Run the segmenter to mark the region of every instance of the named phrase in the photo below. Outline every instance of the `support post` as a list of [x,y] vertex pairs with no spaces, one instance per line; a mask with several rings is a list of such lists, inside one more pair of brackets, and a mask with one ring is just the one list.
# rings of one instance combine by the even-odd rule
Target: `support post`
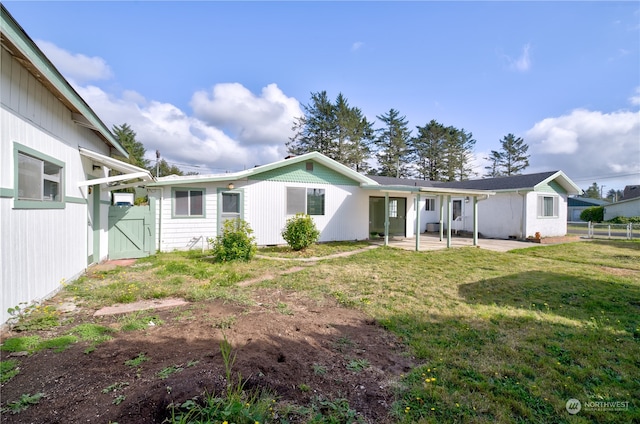
[[478,246],[478,201],[477,196],[473,196],[473,246]]
[[439,241],[443,241],[444,221],[444,196],[440,194],[439,199],[440,208],[439,219]]
[[388,246],[389,238],[389,224],[390,226],[389,217],[389,194],[387,191],[385,194],[385,215],[384,228],[385,232],[384,241],[384,246]]
[[416,216],[415,237],[416,237],[415,248],[416,251],[419,251],[420,245],[420,195],[419,192],[416,196],[415,203]]
[[451,231],[452,221],[452,199],[451,195],[447,195],[447,248],[451,248],[451,235],[452,229]]

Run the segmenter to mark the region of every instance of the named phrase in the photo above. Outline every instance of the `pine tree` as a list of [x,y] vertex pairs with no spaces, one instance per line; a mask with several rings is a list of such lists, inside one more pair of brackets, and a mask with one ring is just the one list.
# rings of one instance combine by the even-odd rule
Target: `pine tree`
[[376,156],[379,164],[378,174],[383,176],[400,177],[406,177],[410,176],[411,150],[409,147],[409,143],[411,132],[408,128],[408,123],[404,116],[400,116],[398,111],[392,108],[384,115],[376,116],[386,125],[382,128],[378,129],[378,136],[375,140],[375,144],[377,148],[377,152]]
[[485,167],[488,171],[484,176],[487,177],[493,177],[517,175],[523,170],[529,166],[528,145],[524,143],[523,139],[519,137],[517,138],[511,133],[500,139],[501,147],[499,151],[492,150],[490,156],[486,160],[490,161],[490,165]]
[[516,138],[513,134],[508,134],[500,141],[502,149],[501,148],[500,161],[498,163],[501,174],[506,176],[519,175],[523,170],[529,166],[529,159],[530,155],[527,156],[528,146],[521,137]]
[[418,135],[411,139],[411,147],[416,163],[416,168],[420,178],[433,181],[440,181],[442,176],[443,145],[445,134],[445,127],[433,119],[429,123],[421,127],[417,125]]
[[321,153],[333,159],[336,159],[336,147],[337,131],[335,111],[335,107],[328,98],[326,91],[311,93],[311,102],[303,107],[305,115],[297,118],[293,128],[295,133],[287,144],[288,152],[295,155],[305,154],[309,152],[316,151]]
[[145,159],[144,156],[146,152],[144,145],[136,140],[136,134],[130,126],[126,123],[119,126],[113,125],[112,131],[120,143],[129,154],[129,159],[121,158],[121,159],[133,165],[143,168],[149,168],[149,160]]

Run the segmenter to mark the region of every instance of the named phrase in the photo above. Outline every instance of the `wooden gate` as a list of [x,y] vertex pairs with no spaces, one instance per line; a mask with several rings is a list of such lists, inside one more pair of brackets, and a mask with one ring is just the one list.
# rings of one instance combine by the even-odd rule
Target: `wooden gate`
[[111,206],[109,209],[108,223],[109,227],[108,235],[109,243],[109,259],[114,259],[137,258],[148,256],[155,253],[155,199],[151,198],[148,206]]

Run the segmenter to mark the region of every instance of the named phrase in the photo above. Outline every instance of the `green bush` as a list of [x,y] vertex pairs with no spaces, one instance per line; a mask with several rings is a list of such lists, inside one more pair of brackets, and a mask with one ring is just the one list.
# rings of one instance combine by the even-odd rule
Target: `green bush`
[[301,250],[318,241],[320,233],[317,229],[313,220],[309,215],[300,213],[287,220],[286,225],[281,234],[290,247],[295,251]]
[[210,244],[212,244],[212,253],[216,260],[222,262],[236,260],[243,260],[248,261],[254,256],[257,250],[257,246],[255,242],[255,237],[251,236],[253,232],[248,223],[238,218],[225,221],[223,227],[223,233],[215,239],[209,239]]
[[617,224],[640,223],[640,216],[632,217],[627,217],[619,216],[612,219],[607,221],[607,222]]
[[582,221],[598,222],[602,222],[604,219],[604,207],[600,206],[593,207],[587,208],[581,212],[580,217]]

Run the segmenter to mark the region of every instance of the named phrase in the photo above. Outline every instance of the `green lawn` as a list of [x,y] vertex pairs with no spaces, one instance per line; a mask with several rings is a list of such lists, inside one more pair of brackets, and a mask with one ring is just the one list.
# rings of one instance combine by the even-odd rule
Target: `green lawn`
[[[421,365],[405,376],[393,412],[399,422],[554,422],[640,422],[640,318],[640,243],[606,241],[534,247],[506,253],[499,253],[473,248],[418,253],[387,248],[381,248],[351,257],[321,263],[302,272],[279,277],[277,284],[285,288],[333,295],[346,306],[360,308],[405,341]],[[625,411],[604,411],[595,402],[629,402]],[[584,407],[577,415],[570,415],[564,407],[571,398],[579,399]]]
[[[265,287],[295,290],[313,297],[332,296],[346,307],[358,308],[400,337],[420,365],[401,378],[396,402],[390,409],[397,423],[439,423],[444,422],[489,423],[535,422],[540,423],[640,422],[640,242],[593,241],[550,246],[536,246],[503,254],[476,248],[462,248],[425,252],[415,252],[382,247],[346,257],[323,260],[294,273],[281,272],[301,264],[293,260],[256,259],[250,262],[218,264],[199,252],[178,252],[161,254],[138,261],[134,266],[96,274],[96,278],[83,278],[65,288],[80,302],[95,306],[174,296],[194,301],[217,298],[250,303],[253,290]],[[363,249],[361,242],[319,245],[307,253],[290,253],[279,248],[261,249],[258,254],[290,258],[328,255],[339,252]],[[582,411],[571,416],[564,407],[569,399],[575,398],[582,403]],[[600,402],[615,402],[629,407],[620,411],[605,410]],[[269,274],[271,278],[245,287],[237,283]]]

